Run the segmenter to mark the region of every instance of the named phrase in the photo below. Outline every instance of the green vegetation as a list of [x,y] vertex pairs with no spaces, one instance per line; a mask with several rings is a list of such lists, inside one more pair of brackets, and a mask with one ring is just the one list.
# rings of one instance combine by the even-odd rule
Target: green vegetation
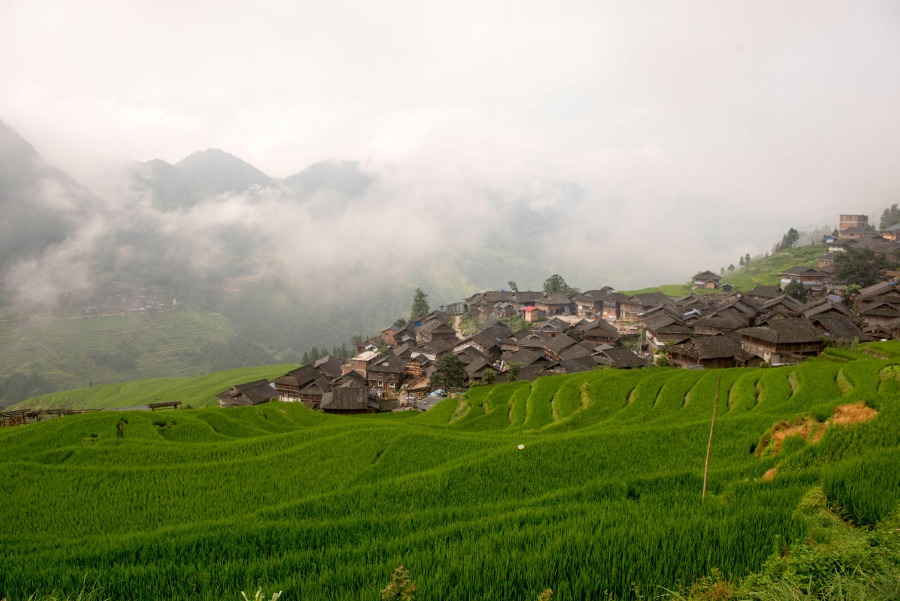
[[199,407],[216,406],[217,402],[215,395],[235,385],[265,378],[271,380],[296,368],[297,364],[287,364],[225,370],[193,378],[159,378],[96,386],[42,395],[17,404],[15,408],[50,408],[65,407],[81,409],[103,409],[141,406],[151,403],[179,400],[186,406]]
[[410,322],[415,322],[420,317],[427,314],[430,309],[427,299],[428,295],[418,287],[415,290],[411,307]]
[[[727,274],[722,281],[730,284],[740,291],[748,291],[759,285],[780,285],[780,273],[795,266],[804,266],[815,267],[817,263],[817,258],[828,252],[827,246],[822,245],[796,247],[779,251],[768,256],[755,258],[750,261],[745,261],[743,266]],[[637,290],[625,291],[625,295],[659,291],[671,297],[680,297],[690,293],[701,294],[718,293],[718,291],[699,289],[693,289],[690,283],[685,284],[665,285]]]
[[[532,599],[551,588],[557,598],[635,598],[716,586],[826,586],[829,570],[859,568],[880,582],[893,574],[877,554],[888,543],[885,525],[896,524],[900,486],[895,463],[900,449],[900,397],[895,386],[900,343],[873,344],[883,358],[862,354],[839,363],[823,360],[777,369],[599,371],[480,387],[460,399],[447,399],[426,414],[402,413],[344,417],[313,412],[298,404],[270,404],[226,410],[212,408],[159,412],[109,411],[55,419],[29,426],[0,429],[0,468],[6,476],[0,488],[0,598],[17,599],[81,590],[85,579],[109,599],[236,599],[238,591],[283,591],[281,599],[374,599],[391,582],[395,593],[414,581],[416,599]],[[775,440],[780,425],[829,419],[837,406],[860,401],[879,412],[871,421],[823,428],[821,440],[791,435],[765,453],[754,453],[760,441]],[[717,386],[720,394],[707,500],[699,502],[709,423]],[[855,540],[852,553],[836,545]],[[409,570],[392,580],[397,565]]]

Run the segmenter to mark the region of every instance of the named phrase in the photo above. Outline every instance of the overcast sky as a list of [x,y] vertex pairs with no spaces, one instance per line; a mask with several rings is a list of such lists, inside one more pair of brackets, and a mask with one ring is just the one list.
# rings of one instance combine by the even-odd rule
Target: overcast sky
[[[378,165],[399,165],[441,181],[478,181],[499,189],[526,190],[548,181],[577,182],[590,198],[625,207],[631,216],[702,213],[710,207],[730,207],[729,215],[779,213],[751,234],[767,240],[788,227],[837,222],[837,213],[875,211],[900,200],[900,5],[895,1],[706,2],[384,1],[375,2],[71,1],[0,0],[0,117],[24,136],[51,162],[87,180],[95,166],[107,160],[160,158],[173,163],[200,148],[219,147],[280,178],[324,159],[355,159]],[[723,231],[708,249],[721,251],[742,222],[717,224]],[[535,203],[555,202],[535,193]]]

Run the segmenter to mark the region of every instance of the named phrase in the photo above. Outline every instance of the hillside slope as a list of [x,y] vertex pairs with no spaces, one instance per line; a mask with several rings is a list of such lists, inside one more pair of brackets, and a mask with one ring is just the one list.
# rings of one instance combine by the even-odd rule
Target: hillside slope
[[[831,353],[793,368],[695,371],[656,369],[628,372],[607,370],[476,389],[460,402],[450,399],[424,414],[406,413],[348,417],[309,412],[300,405],[270,404],[232,410],[202,409],[156,412],[101,412],[0,431],[0,468],[8,477],[0,488],[0,593],[11,599],[51,590],[78,591],[85,579],[112,599],[233,598],[239,590],[285,591],[284,599],[374,599],[397,565],[407,565],[419,589],[418,599],[532,599],[549,586],[561,598],[633,598],[636,587],[647,594],[693,581],[718,569],[731,579],[758,570],[773,551],[829,542],[797,508],[812,488],[821,488],[829,506],[857,525],[877,524],[896,511],[900,490],[896,461],[900,448],[900,344],[884,343],[867,349],[879,355]],[[721,385],[707,500],[700,500],[710,420],[717,387]],[[869,421],[839,424],[848,404]],[[786,431],[790,425],[806,431],[809,440]]]

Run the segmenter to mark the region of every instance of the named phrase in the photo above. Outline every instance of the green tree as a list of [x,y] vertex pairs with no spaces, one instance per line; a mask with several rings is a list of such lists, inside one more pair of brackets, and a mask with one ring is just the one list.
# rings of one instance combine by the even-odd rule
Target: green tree
[[742,255],[739,260],[739,264],[740,266],[744,266],[745,264],[744,258]]
[[516,381],[521,370],[523,366],[521,362],[513,362],[509,364],[508,373],[508,381],[512,382]]
[[799,235],[798,231],[794,228],[790,228],[787,233],[783,236],[782,240],[779,246],[779,250],[786,250],[794,247],[799,239]]
[[407,321],[404,317],[399,317],[392,323],[393,327],[400,329],[407,325]]
[[490,385],[495,383],[496,379],[496,372],[492,368],[488,367],[483,370],[482,375],[482,383],[485,385]]
[[509,287],[512,292],[518,292],[519,290],[516,282],[512,280],[511,280],[507,282],[507,283]]
[[890,208],[884,210],[880,219],[879,228],[883,230],[899,223],[900,223],[900,209],[897,204],[892,204]]
[[749,253],[747,253],[744,258],[744,264],[747,265],[751,262],[751,257]]
[[448,390],[462,387],[465,383],[466,378],[464,365],[459,357],[451,353],[446,353],[437,358],[434,372],[431,377],[430,381],[433,387]]
[[728,267],[728,271],[731,272],[732,272],[736,269],[735,268],[734,264],[730,264]]
[[544,294],[552,294],[559,293],[568,294],[574,290],[566,283],[563,277],[558,274],[554,274],[545,280],[543,287]]
[[417,287],[415,291],[411,309],[410,320],[411,322],[415,322],[417,318],[428,313],[430,309],[427,299],[427,294],[419,288]]
[[798,280],[792,280],[784,289],[785,294],[801,302],[807,302],[808,293],[806,288],[803,283]]
[[835,271],[834,275],[835,279],[846,284],[855,284],[863,288],[879,282],[884,278],[884,271],[888,269],[888,264],[884,257],[866,249],[852,249],[842,253],[838,254],[834,263]]

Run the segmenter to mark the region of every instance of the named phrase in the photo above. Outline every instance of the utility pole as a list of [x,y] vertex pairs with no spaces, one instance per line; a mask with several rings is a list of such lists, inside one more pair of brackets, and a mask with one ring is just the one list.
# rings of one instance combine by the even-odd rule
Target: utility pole
[[708,446],[706,456],[702,494],[701,501],[705,500],[705,496],[707,488],[709,465],[715,422],[721,382],[721,376],[719,376],[717,382],[717,386],[713,413],[710,431]]

